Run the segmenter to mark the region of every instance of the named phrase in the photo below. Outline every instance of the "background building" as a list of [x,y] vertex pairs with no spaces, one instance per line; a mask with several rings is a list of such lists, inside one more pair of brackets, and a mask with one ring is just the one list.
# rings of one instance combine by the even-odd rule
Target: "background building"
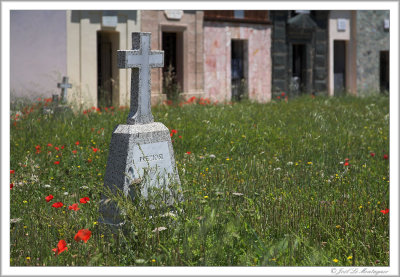
[[233,99],[239,99],[244,96],[259,102],[268,102],[271,98],[271,24],[268,11],[254,11],[240,10],[220,11],[222,10],[212,11],[209,10],[204,12],[204,52],[205,92],[208,97],[215,101],[229,101]]
[[56,85],[67,75],[72,86],[68,91],[68,101],[78,108],[130,105],[130,70],[117,68],[116,50],[132,49],[131,32],[152,32],[151,49],[165,51],[164,69],[152,68],[152,103],[156,104],[166,100],[164,81],[169,67],[176,76],[175,81],[179,86],[184,98],[197,97],[208,97],[212,100],[222,102],[245,97],[260,102],[270,101],[272,92],[293,95],[316,93],[334,96],[346,93],[358,94],[389,90],[389,11],[332,11],[320,10],[316,11],[208,10],[204,11],[188,10],[102,11],[37,11],[19,10],[11,12],[11,97],[27,96],[31,98],[47,97],[60,92]]

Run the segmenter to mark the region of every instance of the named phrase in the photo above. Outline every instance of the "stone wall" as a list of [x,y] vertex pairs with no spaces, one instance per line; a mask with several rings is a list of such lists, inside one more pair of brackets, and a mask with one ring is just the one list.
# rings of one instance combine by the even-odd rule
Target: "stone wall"
[[271,26],[263,24],[233,23],[227,22],[208,22],[207,20],[204,24],[204,47],[205,89],[206,95],[214,101],[230,101],[232,93],[231,90],[231,39],[246,40],[248,49],[247,48],[248,58],[247,87],[249,99],[261,102],[268,102],[271,98]]
[[317,92],[318,93],[325,93],[327,89],[327,68],[328,46],[327,42],[328,38],[327,25],[327,21],[328,11],[316,11],[310,16],[316,25],[313,30],[308,29],[304,30],[294,30],[290,31],[288,21],[294,15],[290,15],[291,11],[270,11],[271,19],[273,24],[272,33],[272,92],[277,95],[283,92],[290,94],[295,92],[291,92],[292,62],[293,57],[292,48],[292,44],[304,44],[306,48],[306,69],[305,93]]
[[380,51],[389,50],[389,31],[384,29],[384,20],[389,18],[389,11],[379,10],[381,11],[364,10],[366,11],[357,11],[357,89],[360,94],[379,91],[380,73]]
[[[175,32],[182,35],[183,43],[182,51],[178,51],[177,55],[182,64],[183,82],[183,91],[184,97],[197,96],[204,94],[203,48],[203,11],[184,11],[181,18],[172,19],[167,17],[165,11],[149,10],[143,10],[141,13],[141,32],[152,32],[152,37],[151,48],[154,50],[162,50],[162,32]],[[160,100],[165,99],[162,89],[162,69],[152,69],[152,104],[160,102],[153,98],[157,98]]]

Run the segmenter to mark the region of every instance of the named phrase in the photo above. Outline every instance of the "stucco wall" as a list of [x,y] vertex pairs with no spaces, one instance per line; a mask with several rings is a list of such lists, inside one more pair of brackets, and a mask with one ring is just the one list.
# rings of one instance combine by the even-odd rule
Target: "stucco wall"
[[[140,31],[140,21],[137,11],[117,11],[118,23],[116,27],[111,29],[102,26],[102,19],[103,11],[67,11],[67,47],[68,75],[73,86],[67,100],[83,108],[87,108],[93,106],[97,106],[97,31],[104,30],[108,30],[119,33],[119,49],[113,49],[113,55],[112,62],[117,63],[116,50],[125,50],[132,49],[132,42],[131,33]],[[119,93],[113,94],[113,105],[129,105],[130,97],[130,69],[119,69],[119,77],[116,83]]]
[[[346,41],[346,90],[351,93],[356,94],[356,81],[355,56],[356,50],[355,31],[354,27],[355,23],[354,21],[355,11],[349,11],[342,10],[338,11],[330,11],[329,16],[329,61],[328,76],[329,74],[328,83],[328,94],[333,97],[334,93],[334,40],[341,40]],[[338,31],[338,19],[343,19],[346,23],[346,29],[343,31]]]
[[389,11],[375,11],[357,11],[357,88],[360,94],[372,91],[379,92],[380,74],[379,68],[380,62],[380,51],[389,50],[389,31],[384,31],[384,19],[389,19]]
[[234,39],[248,40],[248,90],[249,98],[261,102],[268,102],[271,98],[271,29],[270,25],[266,25],[208,22],[204,22],[204,53],[205,91],[207,96],[214,101],[231,101],[231,40]]
[[62,81],[62,76],[67,73],[66,54],[66,11],[53,11],[13,10],[10,15],[10,85],[12,97],[19,97],[23,96],[31,98],[44,97],[50,97],[54,93],[60,93],[60,89],[57,88],[57,83]]

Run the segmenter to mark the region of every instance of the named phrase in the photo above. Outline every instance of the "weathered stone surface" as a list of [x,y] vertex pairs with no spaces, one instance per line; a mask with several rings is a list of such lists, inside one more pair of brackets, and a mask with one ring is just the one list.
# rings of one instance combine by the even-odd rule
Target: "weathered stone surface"
[[389,31],[384,29],[384,19],[390,19],[389,11],[381,10],[363,10],[361,11],[357,11],[357,35],[356,39],[357,43],[357,88],[360,93],[374,91],[379,91],[380,77],[379,67],[380,65],[380,51],[389,51]]
[[286,55],[273,55],[273,60],[274,66],[278,67],[279,66],[285,66],[286,64]]
[[[131,125],[123,124],[117,126],[112,135],[104,182],[104,186],[108,188],[114,193],[121,190],[127,198],[133,200],[137,197],[147,198],[153,188],[164,189],[169,192],[165,200],[167,205],[173,204],[173,199],[177,196],[175,190],[170,190],[169,185],[174,184],[180,185],[179,177],[176,170],[174,154],[169,131],[162,123],[154,123],[139,125]],[[117,226],[122,224],[121,211],[118,210],[114,202],[108,201],[108,197],[103,195],[100,205],[100,213],[103,215],[99,222]],[[133,184],[140,185],[140,192],[135,190]]]
[[324,56],[316,56],[315,59],[315,66],[320,67],[325,67],[326,65],[326,57]]

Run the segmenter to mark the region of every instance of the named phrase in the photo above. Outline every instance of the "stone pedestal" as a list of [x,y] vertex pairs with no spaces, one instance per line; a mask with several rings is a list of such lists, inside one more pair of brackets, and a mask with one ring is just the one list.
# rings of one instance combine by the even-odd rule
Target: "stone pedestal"
[[[154,123],[130,125],[131,124],[122,124],[117,126],[112,135],[104,182],[104,186],[110,189],[113,194],[116,194],[119,189],[128,199],[133,200],[137,197],[143,197],[147,199],[153,188],[164,189],[168,192],[165,201],[166,205],[172,205],[177,192],[168,186],[175,184],[180,185],[180,182],[176,167],[173,149],[168,128],[161,123],[155,122]],[[105,196],[103,196],[100,205],[100,211],[101,217],[98,221],[113,226],[119,226],[124,223],[121,217],[121,213],[113,202]],[[134,188],[138,185],[139,189]]]

